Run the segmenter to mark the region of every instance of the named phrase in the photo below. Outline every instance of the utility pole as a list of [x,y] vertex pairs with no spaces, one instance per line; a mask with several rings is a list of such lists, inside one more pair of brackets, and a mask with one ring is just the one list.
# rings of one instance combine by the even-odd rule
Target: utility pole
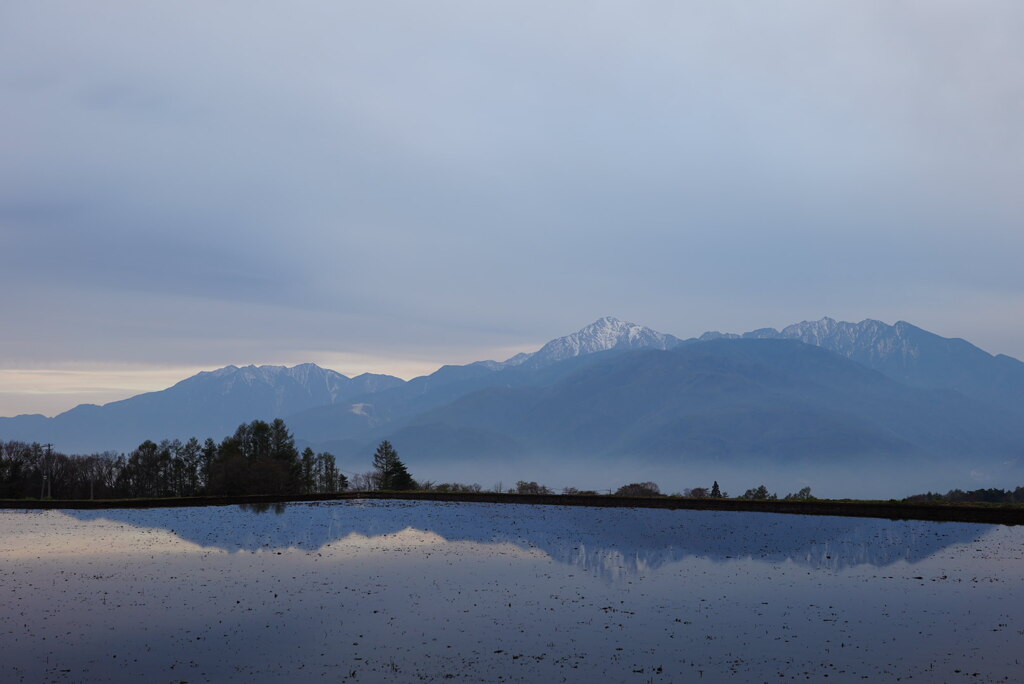
[[46,472],[44,475],[43,479],[47,492],[47,497],[52,498],[52,480],[49,476],[52,468],[52,448],[53,446],[50,442],[44,445],[46,449]]

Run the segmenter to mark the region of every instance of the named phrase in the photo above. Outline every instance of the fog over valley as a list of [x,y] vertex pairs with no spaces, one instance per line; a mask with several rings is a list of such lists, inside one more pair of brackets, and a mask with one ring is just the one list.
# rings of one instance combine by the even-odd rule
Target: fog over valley
[[927,490],[1015,486],[1024,469],[1024,364],[1012,357],[991,355],[965,341],[943,338],[902,321],[892,325],[873,320],[845,324],[829,318],[742,334],[711,332],[687,340],[607,316],[575,332],[508,359],[450,366],[408,381],[379,373],[348,377],[315,365],[227,367],[188,378],[165,390],[101,406],[81,406],[52,418],[25,416],[0,419],[0,439],[46,442],[67,453],[129,452],[145,440],[222,439],[243,422],[283,418],[301,446],[334,453],[343,472],[365,472],[377,442],[390,440],[420,480],[512,484],[520,480],[544,481],[549,487],[608,490],[630,481],[655,481],[669,491],[709,486],[714,479],[737,491],[763,482],[781,495],[809,486],[823,496],[900,497]]

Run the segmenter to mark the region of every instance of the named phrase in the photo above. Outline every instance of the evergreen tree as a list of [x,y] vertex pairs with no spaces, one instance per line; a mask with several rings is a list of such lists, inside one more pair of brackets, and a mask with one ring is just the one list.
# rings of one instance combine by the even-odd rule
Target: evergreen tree
[[761,485],[755,489],[749,489],[743,494],[741,498],[749,500],[776,500],[778,495],[769,493],[765,485]]
[[796,493],[788,494],[785,498],[785,500],[814,500],[815,498],[811,493],[811,487],[808,486],[803,488]]
[[653,482],[644,482],[642,483],[630,483],[619,488],[615,493],[616,496],[651,497],[663,496],[659,486]]
[[215,441],[211,438],[207,438],[204,443],[201,451],[200,474],[200,485],[204,493],[210,493],[210,485],[213,466],[218,454],[218,447]]
[[301,460],[301,475],[300,479],[302,488],[302,493],[313,493],[317,492],[317,484],[315,474],[315,456],[312,448],[306,447],[302,453]]
[[198,440],[193,436],[180,448],[180,456],[184,472],[184,488],[182,494],[189,496],[194,496],[198,494],[200,488],[201,474],[200,476],[202,454],[201,454],[202,448]]
[[299,454],[295,445],[294,437],[291,433],[282,419],[277,418],[269,425],[270,454],[272,458],[290,464],[298,462]]
[[378,488],[384,490],[408,490],[414,488],[414,482],[403,463],[399,458],[397,453],[388,441],[384,440],[380,443],[373,457],[373,465],[376,476]]
[[720,489],[718,482],[714,480],[710,495],[711,498],[722,498],[723,496]]
[[322,482],[319,490],[324,493],[333,493],[339,491],[338,480],[339,476],[334,455],[328,452],[317,453],[316,459],[322,464],[319,470],[322,471]]

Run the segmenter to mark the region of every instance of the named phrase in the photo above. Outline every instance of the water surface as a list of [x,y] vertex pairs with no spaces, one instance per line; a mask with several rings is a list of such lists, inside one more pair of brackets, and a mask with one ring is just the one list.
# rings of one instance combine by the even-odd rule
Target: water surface
[[409,681],[451,678],[469,681],[740,681],[893,679],[912,676],[924,681],[1017,681],[1024,672],[1017,655],[1024,640],[1020,593],[1024,570],[1024,535],[1015,527],[727,512],[581,508],[440,502],[348,501],[291,505],[259,512],[232,507],[93,511],[0,511],[0,604],[4,681],[280,681],[302,679]]

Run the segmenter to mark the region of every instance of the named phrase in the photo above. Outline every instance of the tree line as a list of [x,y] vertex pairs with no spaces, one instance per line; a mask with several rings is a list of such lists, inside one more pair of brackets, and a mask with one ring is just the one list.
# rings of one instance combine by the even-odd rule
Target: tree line
[[314,452],[310,447],[299,453],[293,436],[281,418],[270,422],[258,420],[240,425],[235,432],[218,443],[212,439],[166,440],[157,443],[147,439],[128,455],[109,452],[90,455],[67,455],[53,450],[47,445],[14,441],[0,442],[0,498],[45,498],[64,499],[178,497],[259,494],[327,494],[343,491],[348,487],[347,478],[337,468],[335,457],[327,452]]
[[[648,481],[630,483],[622,486],[615,490],[605,490],[608,495],[630,497],[656,497],[730,499],[729,493],[721,489],[718,482],[714,481],[710,487],[699,487],[687,488],[671,494],[663,493],[657,483]],[[598,496],[602,494],[595,490],[585,490],[572,487],[564,487],[560,492],[534,481],[517,481],[515,486],[507,489],[499,482],[489,492],[496,493],[527,494],[540,495],[568,495]],[[483,488],[478,484],[444,483],[438,484],[428,481],[417,483],[417,488],[423,491],[450,492],[483,492]],[[778,494],[769,492],[766,486],[762,485],[747,490],[737,498],[748,500],[779,500]],[[809,501],[817,499],[811,493],[811,487],[804,487],[797,492],[788,494],[782,499]]]
[[[373,470],[349,478],[338,469],[334,455],[305,448],[300,454],[293,436],[281,418],[268,422],[257,420],[239,425],[235,432],[218,443],[212,439],[166,440],[157,443],[147,439],[128,455],[110,452],[88,455],[65,455],[43,444],[0,440],[0,498],[102,499],[248,495],[253,494],[330,494],[349,490],[412,490],[446,492],[482,492],[480,484],[438,483],[414,480],[389,441],[381,442],[373,456]],[[908,502],[979,502],[1024,504],[1024,486],[1011,490],[994,489],[952,490],[944,494],[929,492],[904,498]],[[625,484],[613,492],[617,496],[649,497],[730,498],[715,481],[711,487],[693,487],[667,496],[654,481]],[[553,489],[533,481],[518,481],[514,487],[506,489],[498,482],[492,492],[527,494],[556,494]],[[762,485],[747,490],[737,498],[751,500],[776,500],[780,497]],[[810,487],[785,495],[784,500],[814,500]],[[565,487],[561,495],[598,495],[597,491]]]
[[965,491],[958,489],[951,490],[944,494],[929,492],[922,494],[913,495],[903,500],[907,502],[938,502],[961,503],[999,503],[1024,504],[1024,487],[1018,487],[1013,490],[1006,490],[994,488],[985,488]]

